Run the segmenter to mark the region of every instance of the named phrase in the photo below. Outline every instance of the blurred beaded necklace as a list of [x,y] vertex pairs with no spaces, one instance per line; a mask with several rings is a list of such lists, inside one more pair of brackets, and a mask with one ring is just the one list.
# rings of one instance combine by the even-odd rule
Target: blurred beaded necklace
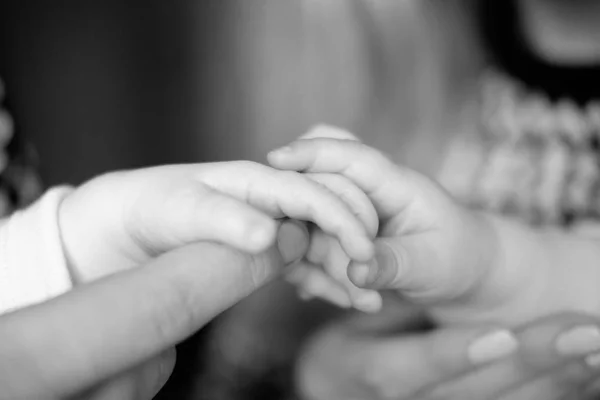
[[6,216],[17,209],[28,205],[38,197],[41,191],[41,184],[36,169],[36,155],[32,148],[22,141],[15,133],[13,120],[7,110],[3,107],[5,96],[5,86],[0,80],[0,217]]
[[452,192],[463,201],[473,206],[517,217],[534,224],[568,226],[574,223],[600,217],[600,85],[593,84],[600,78],[600,65],[572,66],[561,66],[548,63],[536,56],[525,43],[519,27],[519,19],[512,1],[504,0],[500,2],[482,2],[480,13],[482,34],[494,65],[481,78],[479,104],[480,110],[477,136],[459,137],[450,150],[440,181]]

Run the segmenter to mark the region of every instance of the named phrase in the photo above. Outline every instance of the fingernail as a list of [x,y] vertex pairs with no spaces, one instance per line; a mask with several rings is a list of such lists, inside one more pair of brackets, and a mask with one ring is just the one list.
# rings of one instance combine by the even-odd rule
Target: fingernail
[[585,359],[586,364],[590,367],[596,369],[600,368],[600,353],[596,353],[588,356]]
[[381,257],[378,252],[368,263],[359,263],[353,260],[350,270],[350,274],[349,276],[354,284],[359,287],[365,289],[378,289],[371,287],[376,284],[376,283],[379,278],[380,273],[379,269]]
[[475,365],[483,364],[503,358],[515,352],[518,347],[518,343],[517,340],[511,332],[507,330],[499,330],[490,333],[474,341],[468,348],[468,356],[470,361]]
[[295,221],[287,220],[282,223],[277,234],[277,247],[286,265],[292,264],[303,258],[308,248],[309,238],[308,232],[304,224]]
[[362,293],[357,297],[352,300],[353,306],[358,310],[367,313],[373,313],[377,312],[381,310],[383,301],[381,296],[379,292],[373,291],[369,291]]
[[261,251],[264,251],[268,246],[272,245],[274,238],[274,231],[273,227],[262,223],[261,224],[253,227],[248,237],[248,242],[252,244]]
[[352,266],[352,279],[354,284],[360,287],[364,287],[368,282],[370,274],[371,268],[368,264],[356,264]]
[[292,147],[290,146],[285,146],[272,150],[273,151],[269,152],[269,155],[281,155],[288,154],[292,152]]
[[600,351],[600,329],[595,326],[584,326],[575,328],[560,335],[559,336],[556,341],[556,350],[561,354],[567,356],[579,356],[598,351]]

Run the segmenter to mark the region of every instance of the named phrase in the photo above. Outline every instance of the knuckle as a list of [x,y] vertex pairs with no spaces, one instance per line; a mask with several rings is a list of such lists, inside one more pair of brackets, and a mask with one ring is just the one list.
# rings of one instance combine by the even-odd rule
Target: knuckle
[[[171,279],[167,284],[162,285],[162,289],[157,289],[153,294],[157,304],[163,304],[155,310],[155,316],[151,334],[161,343],[171,343],[183,333],[193,332],[198,328],[199,316],[196,310],[198,309],[197,305],[200,300],[193,287],[193,284],[188,281],[179,279]],[[165,290],[166,286],[170,289]]]
[[132,240],[143,250],[152,256],[156,256],[173,244],[178,244],[181,239],[177,233],[184,230],[194,218],[199,209],[199,204],[203,201],[210,202],[211,196],[206,196],[207,188],[191,180],[177,180],[158,191],[154,190],[150,193],[145,193],[140,196],[125,213],[127,231]]

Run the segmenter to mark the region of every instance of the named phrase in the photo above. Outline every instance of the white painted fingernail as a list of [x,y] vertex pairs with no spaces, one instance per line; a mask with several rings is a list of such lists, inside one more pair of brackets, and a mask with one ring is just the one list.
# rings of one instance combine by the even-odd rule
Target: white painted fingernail
[[596,353],[588,356],[585,359],[586,364],[590,367],[596,369],[600,368],[600,353]]
[[484,364],[503,358],[515,352],[518,347],[518,342],[514,335],[509,330],[497,330],[477,339],[469,346],[468,351],[469,360],[475,365]]
[[560,335],[559,336],[556,341],[556,348],[559,353],[565,356],[581,356],[595,352],[600,351],[600,330],[597,326],[583,326],[574,328]]
[[373,291],[366,291],[353,299],[352,303],[357,310],[367,313],[375,313],[381,311],[383,301],[381,296],[379,292]]
[[247,240],[256,248],[262,251],[268,246],[269,246],[275,237],[275,233],[273,228],[262,223],[251,228],[250,233]]

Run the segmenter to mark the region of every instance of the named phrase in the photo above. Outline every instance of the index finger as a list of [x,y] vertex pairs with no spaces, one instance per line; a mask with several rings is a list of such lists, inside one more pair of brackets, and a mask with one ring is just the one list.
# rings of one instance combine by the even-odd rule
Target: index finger
[[274,248],[259,256],[250,256],[216,244],[203,243],[186,247],[162,256],[145,267],[118,274],[68,293],[51,301],[0,317],[0,397],[10,399],[65,398],[146,360],[191,335],[213,318],[251,292],[271,277],[282,265],[300,259],[304,254],[286,254],[286,259]]
[[[341,200],[351,192],[345,190],[348,186],[339,181],[334,185],[325,186],[304,175],[289,171],[279,171],[263,165],[247,162],[214,164],[197,175],[199,180],[213,188],[245,201],[276,218],[286,217],[313,222],[326,232],[339,239],[347,254],[355,260],[365,262],[371,259],[374,251],[373,244],[367,229],[375,224],[371,221],[362,222],[357,216],[375,216],[376,212],[366,213],[358,210],[354,213],[349,206],[356,206],[356,202],[345,202]],[[362,209],[373,208],[366,195],[362,204]],[[338,194],[332,191],[339,188],[342,192]],[[352,199],[361,199],[352,194]]]

